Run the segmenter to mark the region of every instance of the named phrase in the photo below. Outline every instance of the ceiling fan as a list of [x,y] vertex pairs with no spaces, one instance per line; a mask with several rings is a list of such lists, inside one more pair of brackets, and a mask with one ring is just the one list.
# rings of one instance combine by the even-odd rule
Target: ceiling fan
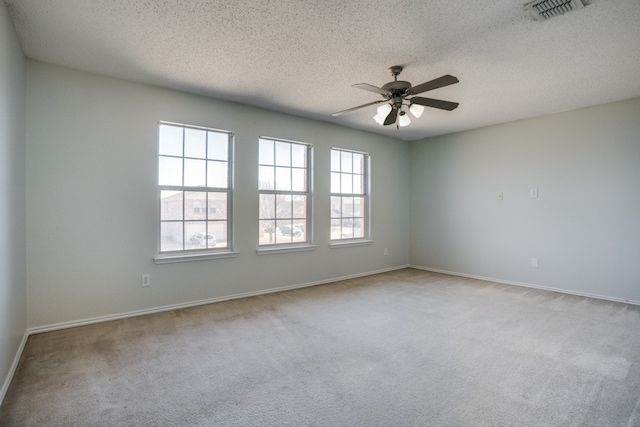
[[423,113],[424,106],[451,111],[458,107],[459,103],[430,98],[420,97],[414,95],[460,82],[457,78],[449,74],[415,86],[406,81],[400,81],[396,79],[403,69],[403,66],[393,66],[388,69],[395,80],[379,87],[364,83],[354,84],[353,87],[380,94],[384,99],[376,101],[334,113],[333,117],[372,105],[382,104],[377,110],[377,114],[374,118],[377,123],[385,126],[395,124],[397,128],[408,125],[410,120],[407,114],[403,109],[404,105],[417,119]]

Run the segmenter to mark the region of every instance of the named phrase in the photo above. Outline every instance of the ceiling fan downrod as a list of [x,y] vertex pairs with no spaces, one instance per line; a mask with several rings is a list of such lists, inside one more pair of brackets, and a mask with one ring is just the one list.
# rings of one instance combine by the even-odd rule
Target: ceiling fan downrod
[[404,67],[400,66],[395,65],[397,66],[392,66],[388,69],[394,78],[395,81],[397,81],[397,76],[402,72],[403,68]]

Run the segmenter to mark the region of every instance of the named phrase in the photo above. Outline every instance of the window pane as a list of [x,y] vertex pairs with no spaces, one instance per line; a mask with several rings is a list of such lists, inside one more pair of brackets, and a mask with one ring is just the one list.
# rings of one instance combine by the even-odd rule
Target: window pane
[[292,191],[306,191],[306,169],[292,169]]
[[291,220],[277,220],[276,223],[277,230],[276,237],[276,243],[288,243],[292,242],[292,229],[293,229]]
[[353,158],[353,154],[350,152],[341,151],[341,171],[344,172],[352,172],[353,170],[352,166]]
[[261,139],[259,142],[259,164],[264,165],[274,165],[274,141]]
[[206,222],[202,221],[198,222],[185,222],[185,249],[188,250],[199,249],[203,249],[207,247],[208,236],[206,232]]
[[363,215],[364,198],[360,197],[356,197],[352,200],[354,201],[353,208],[353,215],[357,217],[362,217]]
[[291,166],[296,167],[305,168],[307,165],[306,152],[307,154],[308,149],[306,146],[299,144],[291,144],[292,155],[291,159],[292,163]]
[[341,197],[331,197],[331,218],[340,218],[342,215],[342,204]]
[[280,218],[283,219],[288,218],[292,218],[292,203],[291,196],[285,195],[276,195],[276,218]]
[[274,176],[275,170],[274,172],[274,167],[268,166],[259,166],[259,190],[274,190],[275,188]]
[[279,191],[291,191],[291,169],[286,167],[276,167],[275,189]]
[[182,222],[161,222],[160,231],[161,235],[160,240],[161,251],[174,251],[183,249]]
[[275,220],[270,221],[260,220],[259,240],[259,244],[263,245],[266,244],[275,244],[275,232],[276,234]]
[[208,161],[207,168],[207,187],[224,188],[228,188],[228,177],[227,162],[215,161]]
[[341,237],[341,220],[339,219],[332,219],[331,221],[331,225],[330,238],[333,239],[340,239]]
[[182,186],[182,158],[176,158],[159,156],[159,185],[174,186]]
[[353,197],[343,197],[342,200],[342,205],[341,209],[343,218],[344,217],[349,217],[353,216]]
[[340,193],[341,191],[340,178],[340,173],[331,172],[331,193]]
[[206,131],[202,130],[186,128],[185,131],[185,143],[184,148],[185,152],[184,156],[187,157],[201,158],[202,159],[206,158]]
[[184,197],[184,220],[205,220],[207,216],[206,192],[185,192]]
[[362,154],[357,153],[353,153],[353,172],[355,173],[362,174],[364,171],[364,155]]
[[353,236],[355,238],[362,238],[364,237],[364,233],[363,228],[361,225],[363,224],[363,220],[361,218],[357,218],[354,223]]
[[341,175],[341,193],[350,194],[352,193],[352,175],[343,173]]
[[204,160],[184,159],[184,166],[185,167],[184,174],[184,185],[187,187],[204,187],[206,184],[206,161]]
[[282,142],[276,141],[275,146],[276,166],[291,166],[291,145],[293,144]]
[[275,210],[276,198],[275,194],[260,194],[259,205],[259,211],[260,219],[275,219]]
[[208,192],[208,206],[207,204],[208,211],[208,219],[219,219],[223,220],[227,219],[227,193],[221,192]]
[[159,127],[159,155],[182,156],[183,154],[183,128],[179,127],[161,124]]
[[339,172],[340,170],[340,154],[341,152],[337,150],[331,150],[331,171]]
[[353,238],[354,234],[353,229],[353,220],[351,219],[343,219],[342,222],[341,238]]
[[208,232],[212,237],[207,238],[207,248],[219,247],[227,247],[227,221],[208,221]]
[[303,219],[307,218],[307,196],[298,195],[293,197],[292,214],[292,218]]
[[161,199],[160,217],[161,221],[172,220],[183,220],[183,195],[182,191],[161,191],[160,199]]
[[208,148],[207,155],[208,159],[221,160],[228,161],[229,134],[217,132],[208,132]]
[[363,176],[361,175],[353,175],[353,188],[352,190],[354,194],[364,194],[364,189]]
[[294,219],[293,224],[292,238],[293,242],[306,242],[307,240],[305,226],[306,221],[304,220],[299,220],[295,221]]

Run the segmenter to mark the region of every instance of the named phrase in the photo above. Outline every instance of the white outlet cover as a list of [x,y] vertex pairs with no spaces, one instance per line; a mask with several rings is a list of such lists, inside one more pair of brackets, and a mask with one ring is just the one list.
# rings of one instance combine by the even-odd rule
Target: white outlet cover
[[146,274],[141,276],[141,286],[144,287],[148,287],[151,285],[150,280],[150,275]]
[[539,262],[538,258],[532,258],[531,261],[531,266],[534,268],[538,268],[539,266]]
[[531,189],[530,192],[530,197],[533,198],[538,198],[538,190],[536,189]]

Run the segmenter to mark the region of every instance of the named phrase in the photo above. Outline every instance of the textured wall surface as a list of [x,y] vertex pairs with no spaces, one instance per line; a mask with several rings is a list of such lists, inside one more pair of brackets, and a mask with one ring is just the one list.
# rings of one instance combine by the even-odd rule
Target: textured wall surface
[[[408,142],[282,114],[145,85],[108,78],[32,61],[27,61],[27,194],[28,226],[29,327],[36,327],[169,305],[324,280],[404,265],[408,262],[407,232]],[[237,258],[159,265],[152,262],[157,250],[157,120],[218,128],[235,132],[235,229]],[[314,144],[314,215],[315,251],[257,256],[258,200],[257,186],[258,138],[262,135]],[[329,166],[331,146],[370,152],[372,161],[372,245],[329,249]],[[151,274],[151,288],[140,287],[140,274]],[[389,248],[389,256],[383,256],[383,248]]]
[[[638,189],[640,179],[640,99],[615,103],[438,137],[411,143],[411,212],[410,255],[412,264],[443,270],[636,301],[640,301],[640,197]],[[531,258],[539,258],[539,268],[531,268]],[[538,189],[538,198],[530,198],[530,189]],[[497,200],[501,191],[505,199]]]
[[25,172],[25,60],[6,7],[0,2],[0,237],[0,388],[0,401],[5,390],[3,385],[27,327],[26,290]]

